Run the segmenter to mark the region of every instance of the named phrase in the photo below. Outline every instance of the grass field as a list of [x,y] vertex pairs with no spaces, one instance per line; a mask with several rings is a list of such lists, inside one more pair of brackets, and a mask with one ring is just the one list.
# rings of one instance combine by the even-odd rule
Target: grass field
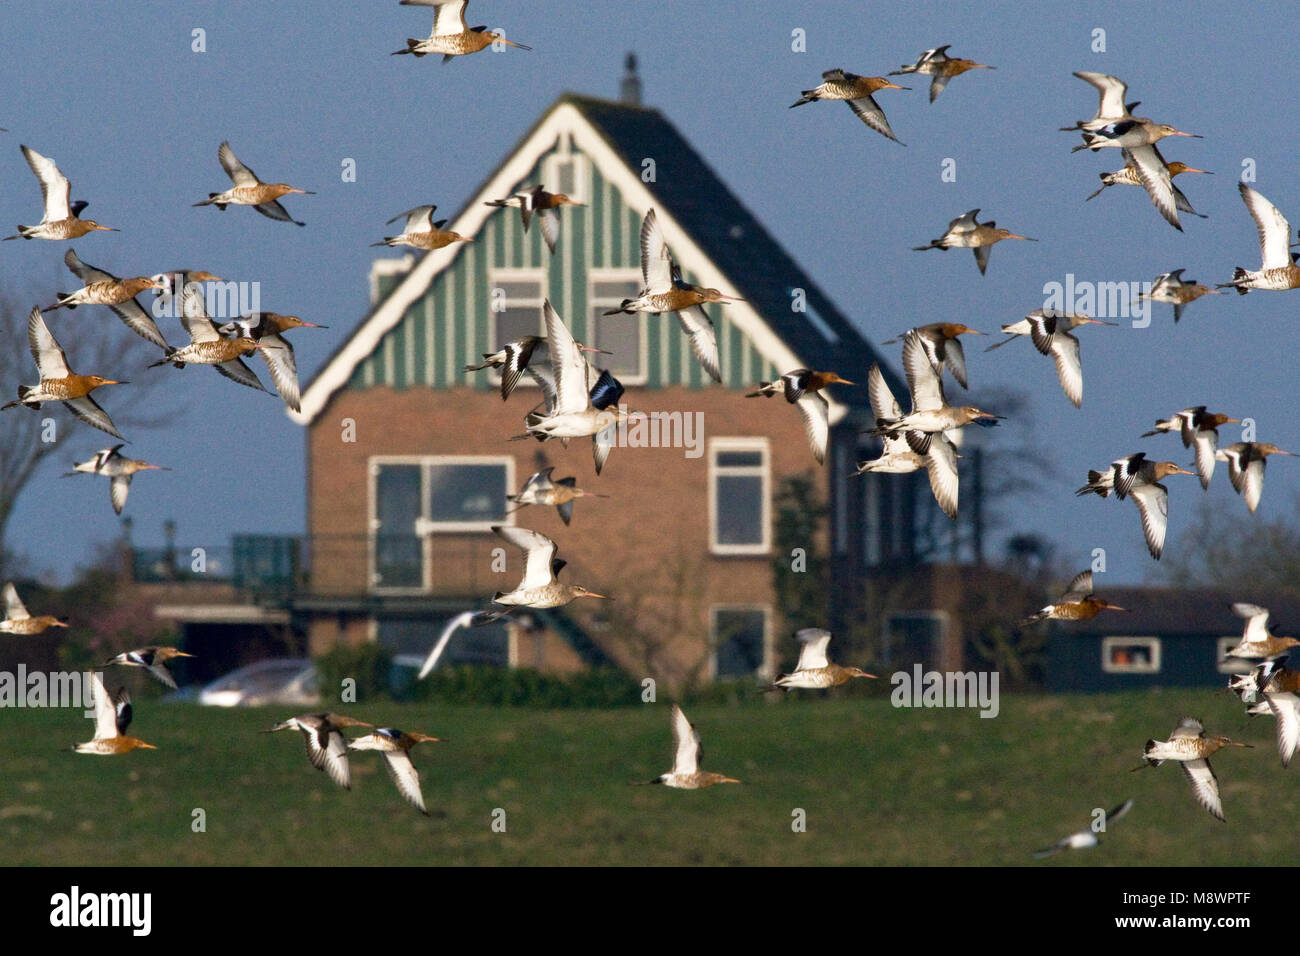
[[[1275,751],[1273,720],[1247,718],[1232,696],[1196,690],[1089,696],[1002,695],[1000,716],[982,720],[975,710],[892,708],[883,688],[873,697],[785,699],[742,706],[696,706],[686,711],[704,738],[705,766],[746,781],[693,792],[627,785],[669,769],[671,744],[667,703],[598,712],[384,704],[350,706],[360,719],[439,735],[449,742],[421,745],[414,753],[432,819],[404,804],[373,752],[352,755],[353,790],[343,791],[309,765],[298,733],[258,734],[289,712],[215,709],[139,700],[131,732],[160,747],[113,758],[76,755],[63,749],[92,735],[79,710],[0,710],[0,853],[6,865],[277,864],[291,865],[552,864],[1234,865],[1290,864],[1293,841],[1275,839],[1276,824],[1300,812],[1300,768],[1284,771]],[[1209,730],[1253,743],[1256,750],[1229,749],[1214,758],[1229,823],[1218,823],[1196,804],[1180,769],[1172,764],[1131,774],[1147,737],[1165,737],[1184,712],[1203,717]],[[1136,807],[1096,848],[1037,863],[1030,853],[1087,824],[1092,807],[1110,807],[1130,796]],[[792,832],[794,809],[806,811],[807,832]],[[205,810],[206,832],[191,831],[194,808]],[[506,833],[492,831],[495,808],[505,809]]]

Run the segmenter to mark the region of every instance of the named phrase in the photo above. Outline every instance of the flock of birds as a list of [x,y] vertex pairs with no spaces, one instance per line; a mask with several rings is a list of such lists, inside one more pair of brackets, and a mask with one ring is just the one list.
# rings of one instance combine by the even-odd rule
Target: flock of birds
[[[18,387],[18,399],[3,408],[61,402],[85,424],[123,438],[91,392],[124,381],[74,373],[44,314],[85,306],[106,306],[134,333],[163,351],[155,365],[207,364],[243,386],[266,390],[243,358],[260,354],[284,403],[296,411],[300,397],[293,348],[282,336],[293,327],[320,327],[291,315],[257,311],[219,324],[205,310],[203,283],[222,280],[200,269],[119,278],[84,262],[69,248],[64,262],[84,286],[29,314],[28,339],[40,382]],[[907,330],[900,338],[911,407],[905,414],[876,364],[866,378],[881,455],[858,464],[856,474],[927,471],[935,500],[950,518],[958,513],[957,429],[998,424],[1002,417],[970,405],[950,405],[942,380],[946,371],[963,390],[969,386],[960,335],[983,334],[962,324],[939,322]],[[590,356],[609,353],[578,343],[549,301],[543,307],[545,333],[508,342],[465,371],[496,370],[507,401],[525,373],[542,388],[542,401],[525,415],[523,438],[550,441],[591,438],[597,475],[613,447],[613,430],[632,414],[619,404],[624,388],[609,371],[593,365]],[[1226,461],[1233,488],[1256,510],[1267,456],[1292,453],[1253,440],[1219,448],[1217,428],[1239,420],[1195,406],[1175,412],[1143,437],[1176,431],[1196,457],[1196,472],[1136,452],[1090,474],[1078,494],[1134,499],[1152,557],[1162,554],[1168,513],[1166,476],[1195,473],[1207,489],[1217,461]],[[1162,139],[1195,135],[1132,114],[1125,83],[1110,75],[1078,72],[1100,94],[1096,116],[1065,128],[1084,138],[1076,150],[1121,149],[1124,168],[1100,174],[1102,185],[1088,200],[1114,185],[1142,186],[1162,217],[1181,232],[1180,212],[1200,216],[1172,179],[1184,173],[1206,173],[1181,162],[1167,163],[1156,145]],[[721,380],[716,333],[703,305],[741,301],[739,297],[685,282],[652,207],[639,230],[642,290],[605,314],[675,314],[701,367],[715,381]],[[351,787],[348,751],[378,750],[404,799],[427,814],[411,749],[439,738],[374,725],[343,714],[323,713],[294,716],[265,731],[299,730],[311,762],[344,789]],[[1280,662],[1295,641],[1268,633],[1267,610],[1240,603],[1233,608],[1249,621],[1241,644],[1229,654],[1259,662],[1229,685],[1253,714],[1272,713],[1277,719],[1279,751],[1285,766],[1300,744],[1300,674]],[[1173,306],[1176,322],[1189,302],[1223,288],[1281,290],[1300,288],[1287,219],[1257,191],[1242,183],[1239,192],[1260,233],[1261,268],[1238,268],[1217,290],[1182,278],[1181,268],[1159,275],[1147,297]],[[493,609],[463,616],[451,626],[485,624],[521,608],[559,608],[580,597],[606,597],[557,578],[564,565],[554,540],[527,528],[499,525],[491,530],[525,554],[523,578],[513,590],[493,595]],[[1115,324],[1083,314],[1037,309],[1001,329],[1008,337],[989,351],[1023,336],[1054,362],[1063,392],[1079,408],[1083,391],[1078,326]],[[1201,805],[1224,820],[1216,779],[1207,758],[1226,746],[1250,746],[1206,733],[1199,720],[1184,717],[1166,741],[1147,741],[1142,766],[1179,761]],[[42,187],[44,218],[7,239],[69,240],[114,228],[80,217],[87,203],[70,201],[70,183],[51,159],[24,145],[21,153]],[[499,32],[466,25],[467,0],[401,0],[402,4],[434,7],[433,30],[427,38],[410,38],[394,55],[443,55],[443,62],[496,45],[530,49]],[[783,397],[798,408],[815,460],[824,465],[829,435],[827,387],[856,384],[834,372],[800,368],[757,386],[747,397]],[[285,183],[264,182],[222,142],[217,157],[232,186],[193,205],[249,206],[268,219],[302,226],[279,202],[285,195],[312,193]],[[907,89],[883,77],[864,77],[835,68],[792,106],[842,99],[869,128],[900,144],[873,93]],[[795,671],[777,678],[767,690],[821,689],[876,675],[829,662],[830,632],[807,627],[795,634],[802,647]],[[133,709],[125,688],[109,695],[99,673],[94,673],[95,736],[75,751],[110,756],[153,746],[126,734]],[[673,767],[649,782],[687,790],[740,781],[700,769],[700,737],[677,704],[672,705]],[[942,235],[919,250],[969,248],[984,274],[993,244],[1008,239],[1036,241],[979,219],[975,208],[952,220]],[[536,220],[548,250],[556,253],[562,206],[582,204],[537,184],[488,205],[519,210],[524,231]],[[402,232],[373,244],[431,251],[474,239],[449,231],[430,203],[401,212]],[[533,475],[510,504],[555,507],[567,527],[577,497],[600,497],[547,468]],[[75,466],[73,473],[109,477],[113,511],[122,512],[133,475],[160,467],[122,456],[120,443]],[[1076,576],[1064,597],[1021,622],[1086,619],[1115,606],[1094,596],[1092,574]],[[942,45],[888,75],[929,75],[931,103],[958,74],[995,67],[949,56]],[[35,634],[67,623],[62,617],[29,615],[12,583],[5,585],[3,634]],[[187,654],[175,648],[152,646],[123,652],[104,664],[140,667],[174,689],[166,661]],[[182,324],[190,343],[174,348],[136,297],[152,291]],[[1039,855],[1097,845],[1095,830],[1069,835]],[[1130,811],[1131,799],[1105,815],[1111,823]],[[348,739],[348,727],[367,727],[374,732]]]

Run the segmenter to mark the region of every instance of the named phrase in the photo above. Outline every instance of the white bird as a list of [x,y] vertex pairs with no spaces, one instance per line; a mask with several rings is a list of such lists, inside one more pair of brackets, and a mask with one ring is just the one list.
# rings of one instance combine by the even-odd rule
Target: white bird
[[53,160],[24,145],[20,149],[29,167],[40,183],[43,199],[43,219],[37,226],[18,225],[16,234],[4,238],[6,240],[19,238],[57,240],[77,238],[91,231],[120,231],[114,228],[102,226],[93,220],[79,218],[79,213],[88,205],[85,201],[70,202],[70,182],[60,171]]
[[120,454],[122,443],[109,448],[100,450],[95,456],[84,462],[75,464],[73,472],[66,473],[61,477],[69,477],[81,473],[110,477],[110,498],[115,514],[121,514],[126,502],[132,478],[137,472],[145,470],[172,470],[163,466],[154,465],[141,460],[130,459]]
[[306,224],[293,219],[278,201],[279,197],[289,194],[315,194],[310,191],[299,189],[284,183],[263,183],[250,168],[238,160],[228,142],[223,141],[219,148],[218,156],[220,164],[233,183],[233,187],[221,193],[210,193],[208,199],[192,204],[196,206],[214,205],[220,210],[224,210],[228,204],[248,205],[264,216],[279,221],[291,222],[301,227]]
[[1242,658],[1268,661],[1286,655],[1290,648],[1300,644],[1300,640],[1290,637],[1279,637],[1272,634],[1268,627],[1270,613],[1268,609],[1254,604],[1241,602],[1232,604],[1233,613],[1247,621],[1240,642],[1226,653],[1226,658]]
[[1295,453],[1288,452],[1271,443],[1239,442],[1218,450],[1214,455],[1217,460],[1227,462],[1229,469],[1229,479],[1235,491],[1244,496],[1249,512],[1255,513],[1261,498],[1266,459],[1269,455],[1276,454],[1295,457]]
[[795,637],[803,644],[796,667],[792,673],[778,677],[767,690],[792,689],[819,689],[837,686],[858,677],[873,678],[877,677],[854,666],[847,667],[830,663],[827,656],[827,648],[832,636],[831,632],[820,628],[804,628],[796,632]]
[[1290,249],[1290,229],[1288,221],[1275,206],[1254,189],[1239,182],[1239,192],[1257,228],[1261,253],[1261,268],[1252,272],[1242,267],[1236,267],[1232,280],[1228,283],[1218,284],[1218,288],[1234,287],[1242,295],[1253,289],[1281,291],[1300,287],[1300,267]]
[[349,742],[348,747],[355,750],[373,750],[383,753],[386,768],[403,797],[423,814],[428,816],[420,786],[419,776],[408,752],[419,742],[438,742],[439,738],[413,732],[409,733],[390,727],[376,729],[374,733],[359,737]]
[[[956,461],[958,457],[954,446],[944,433],[936,433],[932,437],[928,452],[920,453],[913,450],[904,436],[881,434],[882,450],[880,457],[875,460],[857,463],[857,475],[868,473],[906,474],[926,468],[932,492],[938,504],[947,516],[955,519],[958,511],[959,481]],[[868,374],[868,393],[876,421],[902,419],[903,413],[876,362]]]
[[1220,413],[1208,413],[1204,405],[1181,410],[1166,420],[1157,421],[1153,430],[1145,433],[1140,437],[1150,437],[1163,432],[1178,431],[1185,447],[1194,447],[1196,469],[1203,488],[1208,489],[1215,469],[1219,425],[1241,421]]
[[1149,740],[1144,748],[1143,761],[1135,770],[1148,766],[1160,766],[1166,759],[1179,762],[1193,790],[1198,803],[1221,822],[1226,822],[1222,806],[1217,778],[1207,758],[1226,746],[1249,747],[1254,745],[1232,741],[1222,734],[1206,738],[1202,722],[1196,718],[1184,717],[1166,741]]
[[[1066,313],[1040,308],[1029,313],[1019,322],[1003,326],[1002,330],[1012,336],[1027,334],[1040,354],[1053,358],[1062,389],[1069,401],[1077,408],[1082,407],[1083,387],[1079,340],[1067,330],[1088,324],[1116,326],[1116,323],[1095,319],[1080,313]],[[1008,338],[989,347],[986,351],[997,348],[1013,339]]]
[[1049,847],[1034,852],[1035,858],[1044,858],[1067,849],[1083,849],[1097,846],[1100,841],[1098,834],[1106,832],[1111,824],[1122,818],[1131,808],[1134,801],[1130,799],[1105,814],[1100,826],[1096,831],[1090,826],[1066,836]]
[[645,214],[640,232],[640,255],[643,286],[635,299],[624,299],[618,308],[606,311],[605,315],[641,312],[655,314],[675,312],[697,358],[706,372],[716,381],[721,381],[719,353],[713,324],[702,307],[704,303],[744,301],[714,289],[693,285],[684,281],[667,245],[654,208]]
[[674,703],[672,710],[674,745],[674,759],[671,771],[660,775],[647,784],[662,784],[671,788],[684,789],[700,789],[722,783],[738,783],[742,781],[699,769],[702,756],[700,736],[687,719],[679,706]]
[[77,753],[101,755],[113,755],[128,752],[137,748],[158,749],[152,745],[124,734],[132,719],[132,708],[130,698],[124,688],[115,696],[109,696],[101,676],[97,671],[91,671],[91,691],[93,698],[95,728],[93,740],[74,745],[71,749]]
[[435,670],[439,661],[453,634],[460,628],[468,627],[474,622],[475,612],[463,612],[453,618],[447,623],[423,664],[416,679],[422,679]]
[[373,725],[345,715],[327,713],[298,715],[261,732],[270,733],[288,729],[297,730],[303,734],[309,759],[313,767],[326,772],[337,785],[350,790],[351,781],[348,754],[348,742],[341,728],[349,726],[373,727]]
[[512,591],[495,593],[493,603],[505,606],[505,610],[484,611],[475,615],[474,625],[485,624],[504,616],[514,607],[519,606],[543,609],[561,607],[580,597],[606,598],[581,586],[560,583],[555,576],[565,563],[557,558],[557,545],[551,538],[533,530],[512,526],[493,526],[491,530],[504,540],[522,550],[525,555],[525,567],[521,581]]
[[1140,105],[1137,101],[1126,105],[1124,101],[1128,89],[1124,82],[1113,76],[1096,72],[1080,71],[1072,74],[1093,86],[1099,92],[1099,104],[1097,112],[1092,119],[1078,122],[1073,126],[1061,128],[1061,131],[1074,131],[1078,130],[1094,132],[1117,121],[1131,117],[1131,110]]

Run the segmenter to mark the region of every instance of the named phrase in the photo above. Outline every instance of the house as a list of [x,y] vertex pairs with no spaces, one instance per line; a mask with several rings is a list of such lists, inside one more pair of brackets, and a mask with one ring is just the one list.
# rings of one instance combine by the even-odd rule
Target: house
[[[495,524],[519,524],[557,541],[566,579],[614,598],[584,601],[458,635],[451,658],[563,671],[600,663],[673,682],[772,673],[787,650],[789,628],[842,621],[875,569],[916,564],[931,521],[947,522],[931,500],[924,476],[852,476],[854,461],[877,454],[865,387],[830,389],[830,449],[824,468],[811,455],[798,413],[781,399],[745,398],[752,386],[794,368],[832,369],[859,383],[878,360],[896,392],[906,392],[874,348],[717,177],[691,143],[659,111],[641,106],[635,94],[621,102],[564,94],[536,122],[446,227],[474,239],[425,254],[379,259],[371,272],[372,309],[305,387],[298,421],[307,427],[309,587],[289,602],[296,620],[304,620],[311,653],[374,639],[413,660],[427,651],[443,622],[462,609],[486,607],[494,592],[512,589],[522,574],[521,556],[489,531]],[[542,332],[542,303],[549,299],[578,340],[613,353],[599,357],[625,385],[627,408],[667,414],[663,435],[636,438],[628,428],[597,477],[588,442],[511,441],[540,395],[527,377],[504,405],[494,372],[463,370],[510,339]],[[744,301],[708,307],[720,348],[722,382],[715,383],[701,370],[674,315],[602,315],[640,289],[638,228],[652,207],[686,280],[739,295]],[[832,558],[825,621],[784,621],[773,597],[773,562],[793,559],[777,552],[775,530],[783,481],[807,475],[828,511],[821,540],[799,543]],[[607,497],[578,500],[571,527],[540,506],[508,512],[506,497],[546,465]],[[518,211],[484,204],[540,182],[585,204],[563,209],[560,245],[549,254],[536,227],[525,233]]]
[[1208,589],[1134,588],[1106,588],[1106,599],[1128,612],[1103,612],[1087,622],[1053,622],[1047,650],[1046,689],[1050,691],[1112,691],[1161,686],[1226,686],[1228,675],[1249,671],[1251,662],[1225,658],[1225,653],[1241,640],[1245,621],[1233,613],[1231,604],[1245,600],[1270,608],[1270,626],[1280,635],[1295,633],[1300,621],[1300,601],[1278,596],[1245,598]]

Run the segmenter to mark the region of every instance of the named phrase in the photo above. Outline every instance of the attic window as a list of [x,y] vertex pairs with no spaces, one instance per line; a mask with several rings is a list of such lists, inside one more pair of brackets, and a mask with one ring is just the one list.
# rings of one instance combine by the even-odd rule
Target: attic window
[[564,194],[576,202],[585,203],[589,202],[590,185],[590,171],[587,159],[582,153],[556,153],[547,158],[543,165],[543,183],[547,192]]

